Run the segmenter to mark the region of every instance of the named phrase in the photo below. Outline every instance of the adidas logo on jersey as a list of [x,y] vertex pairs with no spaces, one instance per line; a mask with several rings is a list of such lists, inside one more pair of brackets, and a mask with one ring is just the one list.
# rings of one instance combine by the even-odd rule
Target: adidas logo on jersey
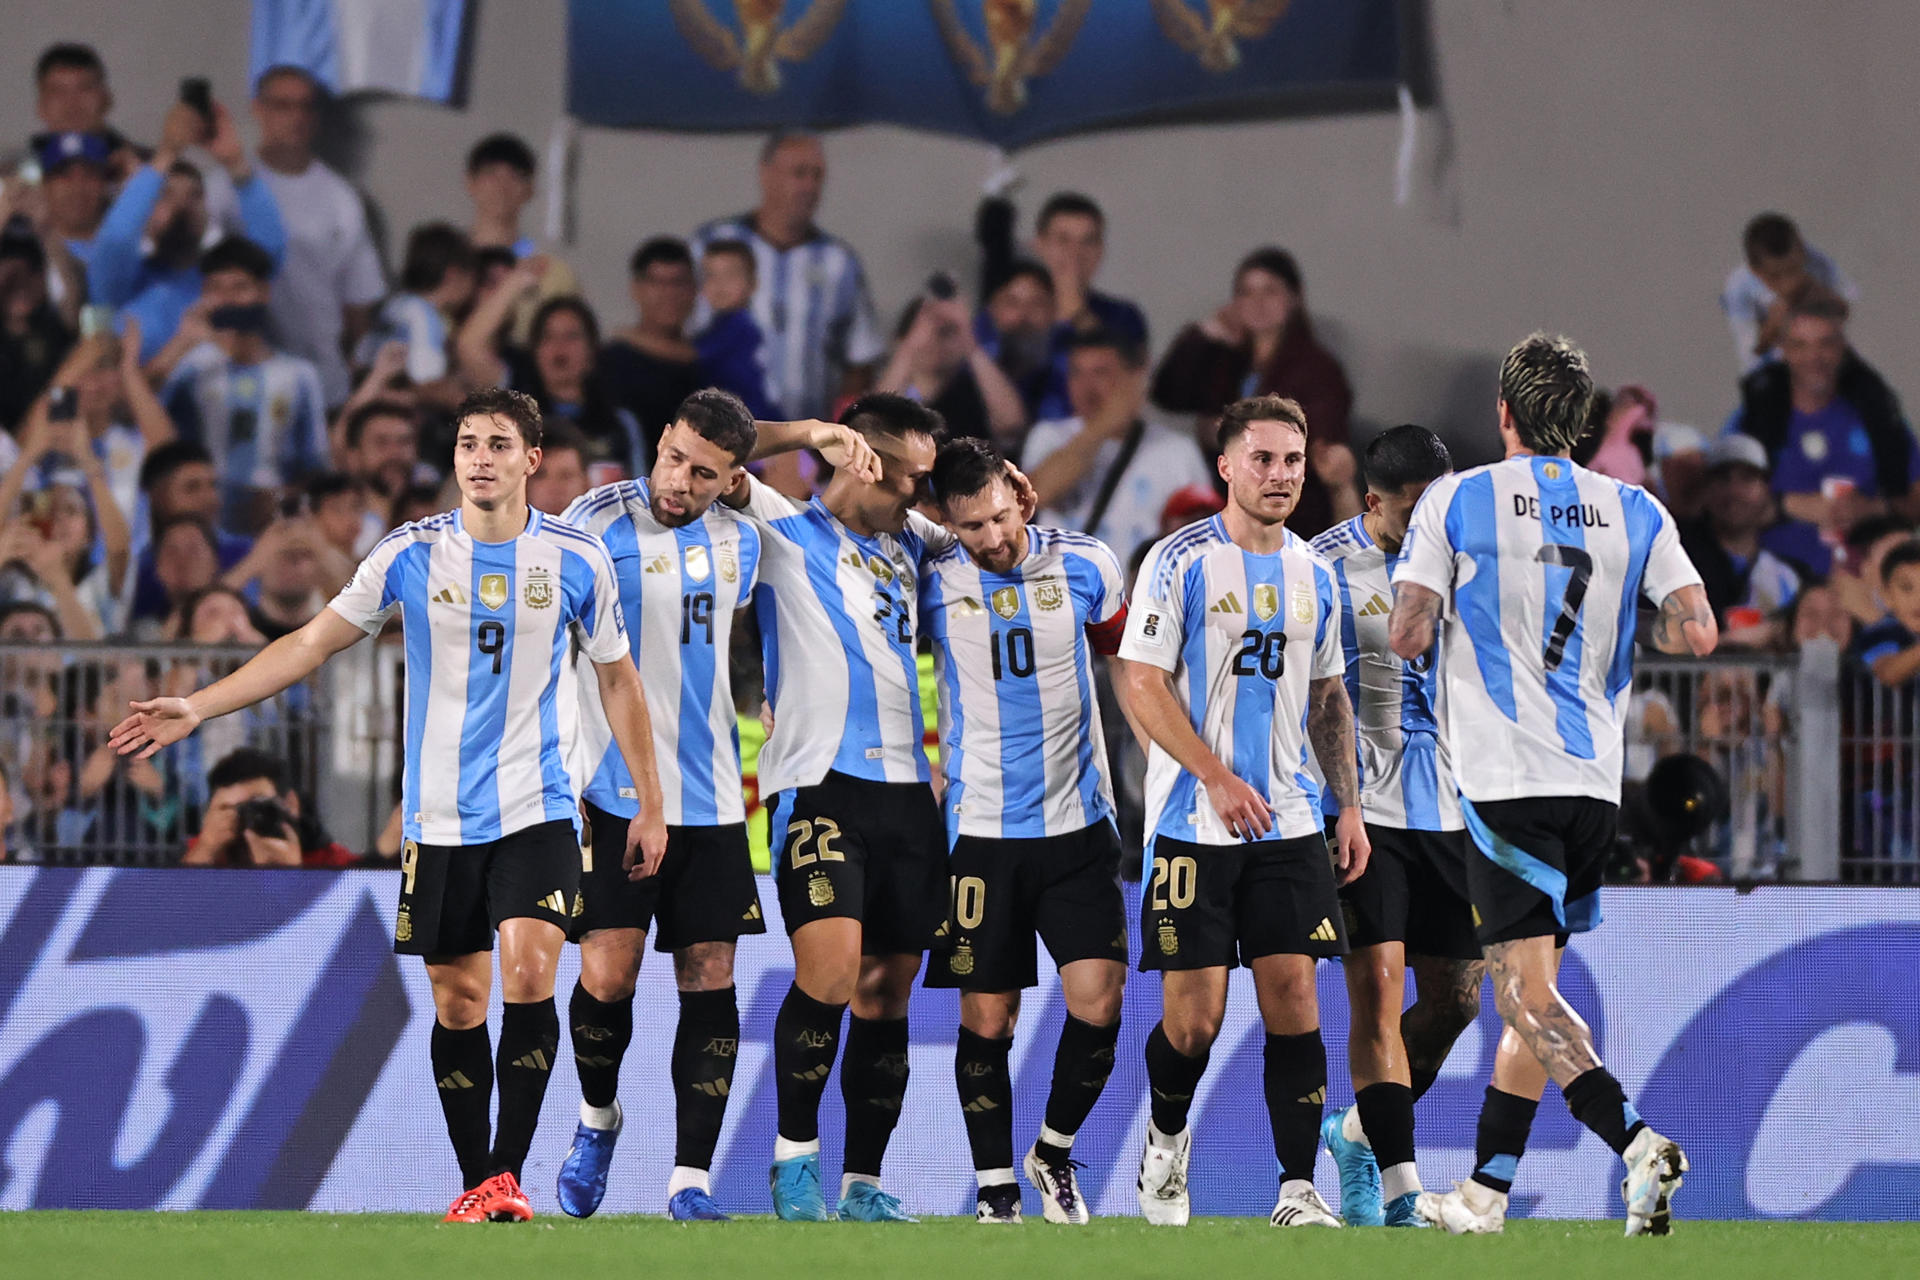
[[1310,939],[1317,942],[1332,942],[1337,940],[1337,932],[1330,919],[1324,917],[1310,935]]
[[1363,617],[1369,617],[1387,615],[1391,613],[1391,606],[1377,592],[1365,605],[1356,611],[1356,616]]
[[456,584],[450,584],[430,597],[432,602],[453,605],[463,605],[468,603],[468,597],[462,588]]
[[657,555],[648,559],[644,565],[643,572],[649,574],[665,573],[671,571],[672,561],[668,555]]
[[1229,591],[1226,595],[1216,602],[1210,607],[1209,612],[1225,614],[1237,614],[1245,611],[1234,592]]

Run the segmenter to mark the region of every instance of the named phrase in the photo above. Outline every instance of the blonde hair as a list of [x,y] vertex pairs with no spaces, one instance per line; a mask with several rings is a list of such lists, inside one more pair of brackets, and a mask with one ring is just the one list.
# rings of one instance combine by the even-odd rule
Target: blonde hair
[[1565,337],[1536,332],[1512,347],[1502,364],[1499,383],[1500,399],[1507,407],[1522,444],[1532,451],[1551,454],[1570,450],[1586,431],[1594,390],[1586,354]]

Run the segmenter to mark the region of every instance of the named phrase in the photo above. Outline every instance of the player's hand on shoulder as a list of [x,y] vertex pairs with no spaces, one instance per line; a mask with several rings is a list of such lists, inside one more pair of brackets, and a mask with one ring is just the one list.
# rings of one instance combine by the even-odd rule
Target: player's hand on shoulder
[[1251,840],[1265,836],[1272,830],[1274,812],[1264,797],[1248,783],[1236,775],[1224,772],[1215,777],[1204,780],[1210,802],[1231,833],[1240,839]]

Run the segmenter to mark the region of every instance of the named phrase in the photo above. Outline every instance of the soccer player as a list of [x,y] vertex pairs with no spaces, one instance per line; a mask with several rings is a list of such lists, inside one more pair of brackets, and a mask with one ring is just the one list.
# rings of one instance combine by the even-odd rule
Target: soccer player
[[1642,489],[1575,466],[1567,455],[1584,429],[1593,389],[1585,355],[1563,339],[1536,333],[1512,348],[1501,367],[1497,413],[1506,460],[1438,479],[1419,501],[1395,572],[1389,641],[1410,662],[1431,651],[1443,611],[1447,619],[1442,653],[1448,733],[1464,817],[1477,853],[1467,863],[1469,897],[1502,1020],[1528,1051],[1499,1054],[1479,1122],[1475,1172],[1448,1193],[1422,1193],[1418,1213],[1456,1233],[1501,1231],[1510,1188],[1546,1076],[1559,1083],[1570,1112],[1625,1159],[1626,1235],[1667,1231],[1667,1204],[1688,1164],[1677,1144],[1648,1127],[1598,1057],[1590,1030],[1556,988],[1559,949],[1569,935],[1597,925],[1603,866],[1614,844],[1638,601],[1643,594],[1659,604],[1646,639],[1662,652],[1703,656],[1714,649],[1718,634],[1707,596],[1664,507]]
[[[559,1042],[552,986],[559,954],[578,904],[581,867],[576,800],[560,726],[561,670],[571,640],[591,659],[608,721],[634,782],[639,808],[620,841],[627,859],[649,873],[660,864],[668,842],[645,696],[629,654],[617,580],[601,540],[527,507],[526,479],[540,465],[541,417],[530,397],[490,388],[470,394],[457,411],[453,467],[463,500],[458,510],[397,528],[375,547],[340,594],[305,627],[271,644],[233,674],[185,698],[138,701],[110,737],[116,750],[145,757],[188,736],[202,721],[243,709],[291,686],[398,613],[404,621],[407,681],[402,880],[394,950],[424,956],[437,1009],[430,1054],[448,1129],[467,1190],[453,1202],[446,1221],[526,1220],[533,1215],[519,1181]],[[500,937],[504,1013],[496,1068],[486,1023],[495,930]],[[500,1095],[497,1131],[489,1147],[490,1108],[497,1068]]]
[[[1413,1209],[1420,1184],[1414,1162],[1414,1103],[1431,1087],[1454,1042],[1477,1014],[1483,969],[1466,892],[1467,843],[1447,745],[1439,730],[1435,654],[1404,662],[1389,646],[1390,581],[1413,509],[1428,485],[1453,469],[1445,443],[1424,427],[1406,424],[1380,434],[1363,453],[1366,511],[1313,539],[1312,547],[1334,571],[1348,693],[1355,709],[1363,813],[1372,853],[1366,875],[1341,888],[1352,949],[1344,963],[1351,1013],[1349,1053],[1356,1104],[1328,1117],[1321,1133],[1341,1172],[1342,1216],[1348,1225],[1424,1226]],[[1416,974],[1418,1001],[1402,1013],[1408,959]]]
[[1023,988],[1037,985],[1034,936],[1037,931],[1058,968],[1067,1007],[1043,1124],[1022,1164],[1050,1222],[1084,1224],[1090,1217],[1073,1173],[1072,1140],[1108,1082],[1117,1041],[1127,954],[1124,908],[1119,883],[1120,850],[1090,655],[1116,653],[1126,616],[1125,577],[1111,549],[1090,536],[1027,525],[1020,490],[1005,460],[984,441],[961,438],[940,449],[931,484],[954,545],[925,564],[920,584],[920,625],[933,642],[939,676],[944,797],[953,892],[949,931],[930,963],[927,985],[962,990],[955,1072],[978,1182],[977,1219],[984,1223],[1019,1223],[1021,1198],[1013,1167],[1010,1049]]
[[[1348,882],[1364,872],[1370,850],[1360,808],[1352,711],[1347,695],[1333,575],[1327,564],[1284,528],[1305,479],[1307,424],[1297,402],[1260,395],[1229,404],[1218,423],[1218,470],[1230,491],[1224,511],[1156,542],[1141,570],[1122,646],[1127,704],[1151,743],[1147,782],[1147,876],[1142,890],[1142,968],[1163,972],[1163,1018],[1145,1044],[1152,1112],[1138,1180],[1139,1205],[1150,1224],[1183,1225],[1188,1221],[1189,1109],[1224,1016],[1229,970],[1237,961],[1251,968],[1265,1027],[1265,1091],[1282,1185],[1270,1222],[1276,1226],[1340,1226],[1311,1184],[1324,1102],[1326,1066],[1317,1007],[1315,960],[1347,951],[1335,873]],[[1333,861],[1323,833],[1320,794],[1306,772],[1308,740],[1339,809]]]
[[[577,926],[582,972],[570,1001],[569,1022],[582,1093],[580,1124],[557,1181],[560,1206],[571,1216],[587,1217],[599,1207],[623,1117],[616,1095],[621,1064],[633,1034],[633,994],[649,928],[657,916],[656,949],[672,953],[680,1008],[669,1066],[676,1112],[675,1162],[668,1189],[668,1213],[674,1220],[723,1220],[711,1196],[709,1170],[724,1118],[737,1054],[739,1017],[733,978],[736,938],[765,931],[747,838],[736,722],[728,659],[735,615],[758,583],[762,536],[752,522],[714,501],[736,482],[756,442],[755,420],[738,397],[710,388],[685,397],[661,438],[650,477],[597,488],[571,504],[564,519],[605,540],[618,581],[631,650],[647,694],[664,795],[668,849],[657,873],[644,879],[621,864],[624,833],[637,808],[637,791],[613,740],[597,682],[583,679],[576,765],[592,840],[582,885],[584,909]],[[846,467],[867,447],[845,427],[838,445],[822,439],[830,463]]]
[[[762,795],[768,797],[776,886],[795,957],[795,980],[776,1017],[774,1043],[778,1128],[770,1180],[776,1215],[791,1220],[828,1219],[819,1171],[818,1106],[836,1057],[843,1012],[852,1009],[841,1073],[847,1128],[838,1216],[859,1221],[910,1221],[897,1199],[879,1187],[882,1158],[901,1111],[908,1074],[908,1007],[913,981],[950,905],[945,838],[924,752],[915,655],[916,583],[931,521],[909,526],[910,509],[924,495],[942,425],[939,414],[903,397],[881,393],[860,397],[844,417],[877,453],[881,466],[877,481],[843,467],[812,502],[800,506],[750,476],[725,499],[745,509],[762,536],[760,579],[754,597],[774,727],[758,759]],[[791,444],[787,431],[813,431],[823,424],[762,424],[756,456]]]

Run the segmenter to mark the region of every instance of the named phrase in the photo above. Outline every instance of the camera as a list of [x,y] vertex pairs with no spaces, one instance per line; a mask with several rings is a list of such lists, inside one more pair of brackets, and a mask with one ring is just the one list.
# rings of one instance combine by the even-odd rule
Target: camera
[[295,819],[278,799],[269,797],[247,799],[235,806],[235,819],[239,830],[273,838],[287,838],[297,829]]

